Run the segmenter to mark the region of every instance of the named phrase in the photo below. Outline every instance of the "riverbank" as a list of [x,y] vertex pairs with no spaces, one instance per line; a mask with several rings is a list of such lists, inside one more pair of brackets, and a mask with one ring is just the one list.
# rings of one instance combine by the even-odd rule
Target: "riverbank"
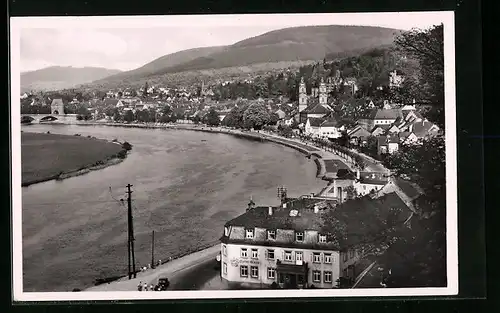
[[45,133],[28,133],[23,132],[21,137],[22,155],[22,187],[29,186],[34,184],[52,180],[60,180],[81,175],[108,167],[122,162],[127,155],[127,150],[118,142],[111,142],[101,139],[87,137],[51,134]]
[[250,140],[273,142],[296,150],[304,154],[309,158],[313,158],[317,168],[317,178],[325,178],[327,173],[326,166],[323,157],[323,152],[318,148],[292,140],[286,139],[261,132],[253,131],[245,131],[237,129],[233,129],[222,127],[214,127],[191,124],[164,124],[160,123],[152,124],[126,123],[100,122],[85,122],[77,122],[76,125],[81,126],[97,126],[120,127],[135,128],[154,129],[185,130],[202,132],[227,134]]

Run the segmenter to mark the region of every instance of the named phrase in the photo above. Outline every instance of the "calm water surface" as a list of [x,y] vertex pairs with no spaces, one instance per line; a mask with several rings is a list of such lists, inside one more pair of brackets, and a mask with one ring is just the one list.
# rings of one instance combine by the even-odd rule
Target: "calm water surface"
[[31,125],[22,127],[24,132],[47,132],[72,135],[76,133],[107,139],[125,140],[133,144],[133,150],[124,162],[95,172],[61,181],[51,181],[22,188],[23,254],[24,291],[70,291],[74,288],[82,289],[93,285],[94,279],[127,274],[127,228],[126,207],[113,199],[125,199],[125,185],[132,184],[133,211],[136,240],[135,245],[137,267],[151,262],[151,232],[155,230],[155,259],[165,259],[217,241],[221,235],[224,222],[244,212],[250,197],[259,205],[277,205],[277,186],[286,185],[289,195],[296,196],[319,191],[325,183],[316,178],[316,165],[299,152],[277,144],[256,142],[227,135],[177,130],[153,130],[97,126],[57,125]]

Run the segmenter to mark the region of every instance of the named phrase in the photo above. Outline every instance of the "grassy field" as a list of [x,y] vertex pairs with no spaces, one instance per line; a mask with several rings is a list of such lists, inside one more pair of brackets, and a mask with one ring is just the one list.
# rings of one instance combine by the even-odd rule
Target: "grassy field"
[[102,164],[109,159],[115,157],[122,149],[121,145],[102,140],[83,137],[52,134],[36,133],[22,133],[21,139],[22,169],[22,186],[57,178],[62,173],[66,173],[80,170],[95,165]]

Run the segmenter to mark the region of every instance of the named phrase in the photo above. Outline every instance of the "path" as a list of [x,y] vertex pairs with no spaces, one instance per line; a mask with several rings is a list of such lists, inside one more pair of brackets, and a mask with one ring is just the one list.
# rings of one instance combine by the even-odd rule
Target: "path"
[[[210,261],[215,261],[216,256],[220,253],[220,244],[185,256],[163,264],[154,269],[150,269],[144,272],[139,272],[136,278],[129,280],[127,276],[117,281],[88,288],[84,291],[136,291],[139,283],[140,282],[156,285],[159,278],[164,277],[168,278],[172,283],[172,285],[178,284],[181,285],[183,275],[185,275],[191,270],[197,270],[202,272],[206,275],[206,267],[209,266]],[[207,280],[212,278],[208,276],[203,276]],[[196,283],[196,285],[205,283],[201,281]]]

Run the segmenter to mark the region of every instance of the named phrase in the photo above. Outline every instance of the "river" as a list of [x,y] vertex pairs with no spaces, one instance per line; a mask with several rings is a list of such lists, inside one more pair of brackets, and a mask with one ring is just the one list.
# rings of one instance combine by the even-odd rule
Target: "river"
[[217,241],[222,234],[224,223],[244,212],[251,196],[258,205],[277,205],[277,186],[286,185],[290,197],[319,191],[326,183],[316,178],[316,164],[297,151],[274,143],[246,140],[229,135],[178,130],[126,128],[100,126],[50,125],[35,124],[21,127],[24,132],[47,132],[70,135],[78,134],[130,142],[134,147],[123,163],[61,181],[50,181],[22,188],[23,279],[24,291],[70,291],[76,288],[83,289],[93,285],[95,279],[127,274],[127,209],[118,199],[125,199],[126,184],[132,184],[136,264],[142,267],[151,262],[151,232],[155,230],[155,259],[166,259]]

